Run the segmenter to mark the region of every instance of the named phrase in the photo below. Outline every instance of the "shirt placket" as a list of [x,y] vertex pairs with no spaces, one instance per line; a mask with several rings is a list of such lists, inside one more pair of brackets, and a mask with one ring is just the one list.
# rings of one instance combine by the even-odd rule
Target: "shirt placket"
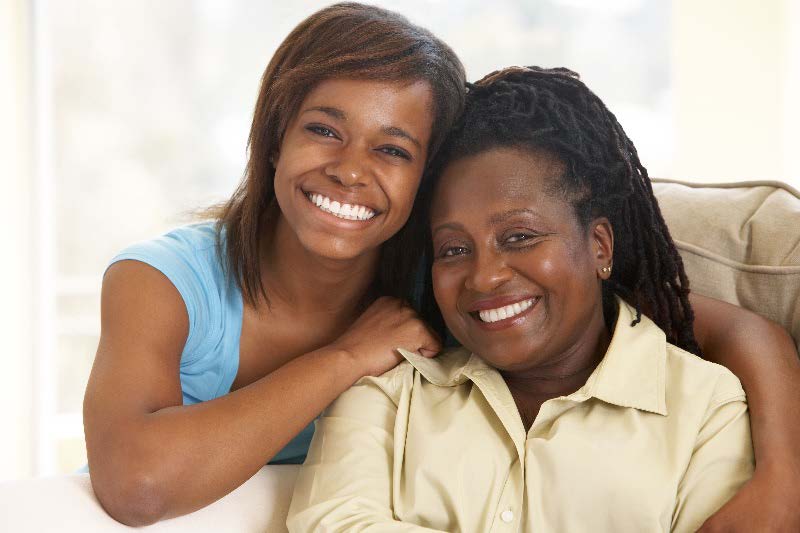
[[473,381],[480,390],[498,417],[514,443],[517,453],[517,459],[511,468],[505,483],[489,529],[491,533],[519,532],[523,517],[524,487],[525,446],[526,435],[513,398],[505,385],[501,387],[494,381],[503,379],[498,375],[485,369],[477,369],[471,372]]

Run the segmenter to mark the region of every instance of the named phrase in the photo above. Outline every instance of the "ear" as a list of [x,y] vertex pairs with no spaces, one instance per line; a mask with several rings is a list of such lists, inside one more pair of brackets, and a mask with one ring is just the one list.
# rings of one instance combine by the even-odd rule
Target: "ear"
[[608,219],[604,217],[600,217],[590,222],[590,239],[595,262],[598,279],[605,280],[610,278],[613,265],[613,256],[614,240],[613,229]]

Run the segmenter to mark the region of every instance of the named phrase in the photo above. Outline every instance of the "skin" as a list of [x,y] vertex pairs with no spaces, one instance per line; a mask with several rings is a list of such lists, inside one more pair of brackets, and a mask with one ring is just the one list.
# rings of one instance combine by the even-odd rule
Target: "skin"
[[689,295],[695,314],[695,336],[702,348],[705,358],[727,367],[739,377],[747,395],[756,464],[754,475],[722,508],[709,518],[699,531],[703,533],[764,531],[790,533],[800,531],[800,514],[795,503],[800,501],[800,458],[797,453],[797,444],[800,438],[800,363],[793,339],[782,327],[753,313],[720,301],[696,295]]
[[[101,338],[84,400],[84,423],[92,483],[98,499],[113,518],[130,525],[143,525],[196,510],[222,497],[252,476],[339,394],[364,375],[378,375],[399,363],[396,345],[431,355],[439,350],[439,342],[409,308],[390,298],[371,300],[366,290],[375,273],[378,246],[398,230],[407,216],[428,154],[413,142],[395,134],[399,128],[426,148],[431,128],[430,91],[422,84],[399,84],[334,79],[317,85],[290,124],[276,159],[276,193],[281,208],[272,232],[262,237],[262,278],[270,298],[270,307],[245,305],[240,346],[240,365],[230,394],[194,406],[183,406],[178,367],[190,325],[181,296],[165,276],[145,263],[122,261],[109,268],[103,282],[101,305]],[[709,349],[700,341],[708,357],[719,356],[720,363],[743,365],[741,379],[764,393],[757,401],[782,407],[759,412],[751,395],[753,419],[761,417],[769,427],[786,427],[787,409],[800,404],[772,385],[779,381],[773,358],[752,358],[768,348],[787,354],[778,326],[740,309],[705,298],[697,308],[698,324],[708,328]],[[364,203],[382,212],[373,225],[361,230],[319,215],[301,193],[303,189]],[[793,441],[766,428],[759,434],[754,426],[754,436],[773,457],[792,457]],[[754,336],[729,337],[731,320]],[[319,110],[306,111],[310,106],[344,111],[344,119]],[[779,478],[777,473],[763,474],[764,484]],[[748,512],[748,501],[733,509],[736,513]],[[407,152],[411,159],[395,159],[401,151]],[[766,347],[762,339],[768,336],[774,344]]]
[[[335,398],[362,376],[381,374],[401,361],[396,346],[432,354],[439,351],[439,341],[409,308],[390,298],[379,298],[360,315],[368,286],[376,273],[378,247],[406,222],[422,171],[431,130],[429,87],[423,83],[402,84],[330,79],[312,90],[289,126],[277,157],[275,184],[280,210],[272,234],[263,236],[263,275],[271,305],[244,308],[239,367],[232,393],[201,404],[183,407],[178,366],[188,332],[188,314],[179,293],[164,275],[146,264],[126,260],[110,267],[103,281],[100,343],[85,396],[84,417],[88,457],[95,494],[112,517],[128,525],[143,525],[196,510],[222,497],[252,476]],[[318,210],[300,191],[306,188],[373,207],[380,213],[365,224],[344,221]],[[420,144],[395,134],[401,129]]]

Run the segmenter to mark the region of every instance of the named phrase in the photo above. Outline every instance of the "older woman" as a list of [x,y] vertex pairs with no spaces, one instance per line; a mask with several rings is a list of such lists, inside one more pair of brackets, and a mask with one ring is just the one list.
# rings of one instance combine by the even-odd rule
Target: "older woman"
[[754,468],[746,401],[739,380],[729,370],[698,358],[686,276],[634,147],[612,114],[572,73],[564,70],[512,69],[492,75],[470,91],[466,114],[443,151],[438,179],[427,192],[430,224],[433,291],[445,323],[463,347],[432,360],[404,351],[406,362],[380,377],[364,379],[338,399],[321,419],[295,490],[288,522],[291,531],[559,531],[695,531],[748,480]]

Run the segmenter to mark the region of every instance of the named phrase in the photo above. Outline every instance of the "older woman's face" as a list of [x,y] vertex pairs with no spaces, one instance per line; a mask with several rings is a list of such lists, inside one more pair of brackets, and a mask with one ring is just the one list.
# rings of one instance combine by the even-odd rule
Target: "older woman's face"
[[581,227],[570,204],[547,190],[563,170],[561,163],[547,154],[504,148],[489,151],[455,161],[446,168],[434,196],[431,218],[434,257],[433,278],[435,296],[449,330],[463,345],[500,370],[522,371],[552,362],[589,342],[596,342],[597,332],[590,331],[589,324],[597,324],[597,312],[602,319],[600,268],[610,263],[612,244],[611,230],[604,218],[594,222],[587,228]]

